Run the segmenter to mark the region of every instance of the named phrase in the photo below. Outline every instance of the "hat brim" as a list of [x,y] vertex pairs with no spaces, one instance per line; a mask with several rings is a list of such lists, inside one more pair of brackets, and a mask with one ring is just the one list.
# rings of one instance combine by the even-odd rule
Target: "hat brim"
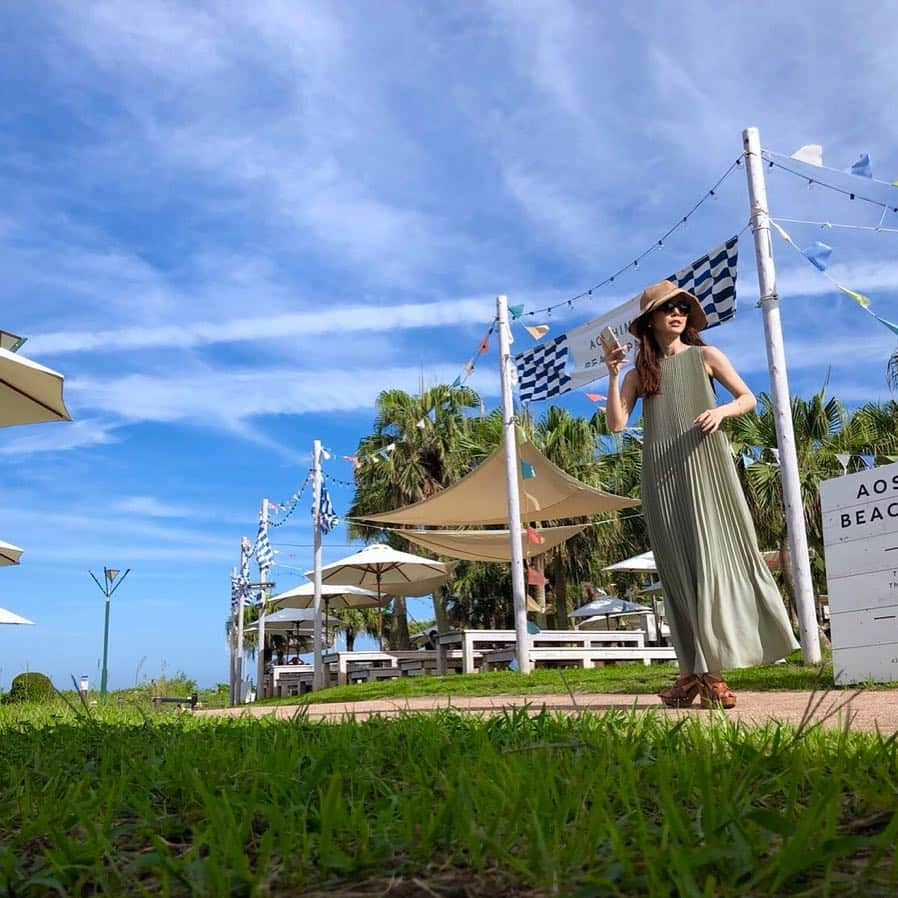
[[684,298],[690,303],[690,309],[687,315],[687,325],[697,331],[705,329],[708,323],[707,317],[697,297],[685,290],[679,288],[654,300],[651,305],[632,321],[629,327],[629,332],[635,336],[639,336],[637,325],[640,320],[649,316],[660,306],[667,301],[679,298]]

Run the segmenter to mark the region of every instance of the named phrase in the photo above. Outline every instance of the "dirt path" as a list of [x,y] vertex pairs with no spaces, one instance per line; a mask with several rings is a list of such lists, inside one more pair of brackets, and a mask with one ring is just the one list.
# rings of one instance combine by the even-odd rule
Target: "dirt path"
[[[654,709],[675,717],[686,714],[708,719],[712,713],[696,706],[683,710],[668,710],[661,707],[656,697],[651,695],[591,694],[564,694],[524,695],[500,695],[485,697],[417,697],[337,703],[323,703],[301,706],[309,719],[337,721],[348,716],[363,719],[376,715],[390,716],[410,712],[431,711],[449,707],[462,711],[485,714],[499,712],[503,709],[528,705],[535,713],[543,708],[564,713],[574,713],[587,710],[598,713],[612,709]],[[859,694],[844,689],[813,697],[814,702],[823,699],[811,718],[815,720],[823,719],[826,726],[844,726],[846,721],[853,730],[873,731],[877,729],[886,735],[898,731],[898,690],[863,692]],[[736,709],[726,713],[730,719],[756,724],[772,719],[795,725],[802,720],[812,700],[811,692],[740,692]],[[195,713],[202,715],[227,716],[246,714],[287,719],[296,714],[300,705],[278,706],[247,706],[243,708],[201,710]]]

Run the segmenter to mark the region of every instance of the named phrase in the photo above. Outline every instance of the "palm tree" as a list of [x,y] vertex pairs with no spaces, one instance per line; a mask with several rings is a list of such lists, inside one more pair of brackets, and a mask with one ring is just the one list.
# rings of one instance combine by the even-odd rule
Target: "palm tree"
[[330,615],[342,621],[342,626],[337,631],[344,634],[346,641],[346,651],[353,651],[355,640],[361,634],[376,636],[378,632],[378,618],[376,609],[347,608],[332,611]]
[[[349,518],[387,511],[424,499],[465,475],[489,451],[478,444],[477,431],[469,412],[480,407],[480,398],[472,388],[437,385],[415,396],[400,390],[383,391],[377,398],[374,432],[360,440],[357,453],[361,463],[356,470],[356,487]],[[396,597],[393,603],[389,642],[396,648],[409,648],[408,623],[405,598]],[[393,547],[414,552],[415,548],[395,532],[367,525],[352,524],[349,535],[369,541],[383,535]],[[435,614],[442,630],[447,625],[445,600],[439,601],[435,595]]]

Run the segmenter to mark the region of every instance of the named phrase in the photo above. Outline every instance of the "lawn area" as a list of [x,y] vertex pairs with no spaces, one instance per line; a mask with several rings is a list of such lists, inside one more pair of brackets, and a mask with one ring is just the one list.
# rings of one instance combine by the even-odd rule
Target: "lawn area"
[[[675,666],[666,664],[634,664],[610,665],[589,670],[571,668],[564,670],[540,668],[527,675],[506,671],[467,675],[403,677],[398,679],[333,687],[297,697],[271,699],[261,704],[304,704],[422,696],[488,696],[501,694],[596,693],[629,694],[653,694],[669,685],[676,674]],[[727,672],[727,682],[737,691],[819,690],[833,688],[832,662],[827,661],[820,667],[805,667],[800,662],[799,652],[784,663],[767,665]],[[895,684],[871,684],[868,688],[894,688]]]
[[897,887],[896,740],[870,734],[735,725],[723,716],[710,724],[625,711],[568,717],[512,711],[486,719],[448,712],[332,724],[295,719],[203,718],[102,708],[91,713],[60,707],[0,706],[0,894],[15,896],[84,895],[241,896],[474,896],[667,896],[894,895]]

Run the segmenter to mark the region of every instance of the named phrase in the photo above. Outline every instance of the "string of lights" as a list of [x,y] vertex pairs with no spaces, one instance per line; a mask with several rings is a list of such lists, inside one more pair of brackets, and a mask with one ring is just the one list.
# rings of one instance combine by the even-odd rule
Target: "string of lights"
[[859,200],[883,210],[898,214],[898,206],[894,201],[887,202],[864,195],[855,190],[842,187],[832,184],[818,177],[811,177],[807,174],[800,172],[789,166],[772,158],[768,151],[762,151],[762,157],[768,163],[768,167],[780,169],[792,175],[805,181],[809,186],[819,186],[847,197],[851,200]]
[[571,309],[574,303],[592,296],[593,292],[603,287],[614,283],[617,278],[630,269],[638,269],[640,262],[648,256],[664,247],[664,241],[679,229],[685,226],[691,216],[708,201],[715,197],[718,189],[736,169],[742,167],[742,158],[738,157],[728,168],[724,173],[683,216],[643,251],[631,261],[589,288],[567,299],[545,307],[525,312],[526,316],[535,316],[545,313],[550,315],[553,310],[566,306]]

